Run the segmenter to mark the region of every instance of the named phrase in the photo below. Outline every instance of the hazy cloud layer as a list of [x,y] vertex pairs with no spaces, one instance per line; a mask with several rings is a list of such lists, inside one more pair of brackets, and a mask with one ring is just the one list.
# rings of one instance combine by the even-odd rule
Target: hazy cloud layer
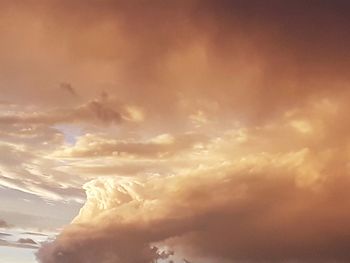
[[28,193],[30,201],[38,197],[49,203],[73,205],[84,202],[84,189],[87,195],[86,202],[77,217],[53,242],[45,244],[38,252],[38,260],[43,263],[148,263],[160,258],[180,262],[184,259],[195,262],[346,262],[350,260],[348,211],[349,165],[350,143],[348,118],[350,51],[348,1],[228,1],[224,0],[154,1],[61,1],[5,1],[0,4],[0,176],[0,192],[10,189]]
[[43,113],[34,112],[32,113],[18,113],[5,115],[0,117],[0,124],[11,125],[15,124],[40,125],[51,125],[63,123],[68,123],[84,122],[88,121],[92,122],[95,121],[103,123],[119,123],[122,118],[119,113],[109,108],[102,101],[94,100],[80,106],[76,108],[70,109],[64,109]]
[[92,157],[117,156],[119,155],[124,156],[138,156],[148,158],[152,158],[159,157],[157,158],[168,157],[190,149],[197,144],[203,143],[207,140],[206,136],[199,134],[184,134],[176,137],[169,134],[162,134],[147,140],[141,141],[119,140],[107,139],[89,134],[88,135],[80,137],[73,147],[67,147],[57,152],[55,155],[68,158],[70,157],[77,158],[77,157],[84,158]]

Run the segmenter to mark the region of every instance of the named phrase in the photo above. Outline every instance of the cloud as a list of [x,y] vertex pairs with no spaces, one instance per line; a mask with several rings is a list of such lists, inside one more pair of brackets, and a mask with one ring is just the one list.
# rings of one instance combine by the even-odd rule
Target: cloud
[[74,96],[78,96],[78,95],[75,90],[70,83],[65,82],[61,82],[63,83],[59,83],[61,84],[59,85],[61,89],[67,92],[71,95]]
[[[54,242],[45,244],[37,254],[42,263],[98,262],[147,263],[166,256],[173,261],[185,258],[192,262],[318,262],[349,262],[348,200],[349,148],[348,99],[349,70],[348,4],[344,1],[325,1],[316,4],[297,1],[213,1],[209,0],[169,1],[57,1],[1,1],[0,12],[0,69],[1,73],[0,132],[0,165],[0,185],[59,202],[69,200],[82,201],[82,184],[87,192],[87,201],[72,224],[65,229]],[[68,124],[79,130],[60,128]],[[62,79],[75,84],[63,83],[57,88]],[[163,252],[169,248],[175,255]]]
[[43,113],[39,112],[29,113],[20,113],[4,115],[0,116],[0,124],[4,124],[11,125],[16,124],[41,125],[39,124],[51,125],[65,123],[88,122],[92,122],[96,121],[100,123],[105,124],[119,123],[122,119],[121,114],[111,108],[107,106],[102,102],[97,100],[93,100],[86,103],[75,108],[69,109],[61,109]]
[[[69,79],[74,85],[75,91],[87,102],[102,90],[122,100],[145,109],[149,118],[174,126],[181,125],[190,114],[208,111],[210,116],[218,112],[248,121],[258,120],[262,121],[295,104],[301,105],[316,93],[332,93],[327,87],[341,91],[346,89],[342,83],[347,82],[348,54],[349,38],[343,36],[349,19],[343,11],[348,6],[343,0],[316,5],[288,1],[282,4],[273,0],[266,5],[256,1],[245,3],[241,1],[200,1],[192,0],[171,2],[154,1],[146,5],[135,2],[107,1],[102,4],[95,1],[83,4],[55,1],[42,3],[39,8],[29,3],[3,3],[2,13],[3,21],[2,33],[4,40],[0,47],[1,66],[4,76],[2,95],[6,99],[17,101],[23,104],[58,105],[68,103],[66,94],[50,86],[62,79]],[[14,7],[19,11],[14,15],[11,11]],[[21,26],[25,19],[26,27]]]
[[139,141],[134,141],[109,139],[91,134],[79,137],[77,143],[72,147],[67,147],[54,154],[60,157],[85,158],[92,157],[115,156],[121,156],[126,155],[150,158],[158,157],[160,158],[167,157],[189,150],[197,144],[207,141],[206,135],[191,133],[175,136],[168,134],[161,134],[147,140]]
[[[271,261],[296,260],[300,262],[328,262],[332,260],[348,260],[347,241],[347,202],[337,203],[339,199],[348,200],[347,190],[349,179],[340,174],[330,176],[310,185],[300,185],[299,180],[308,164],[307,155],[299,153],[290,153],[279,156],[257,156],[251,161],[238,166],[218,167],[209,171],[198,171],[197,174],[169,177],[157,177],[143,181],[108,179],[99,179],[86,185],[87,201],[72,225],[63,231],[56,241],[43,247],[38,254],[42,262],[83,262],[88,259],[99,260],[105,262],[151,262],[152,258],[147,257],[153,244],[162,244],[172,248],[181,247],[187,258],[205,257],[211,258],[213,262],[241,260],[256,262],[263,260]],[[92,248],[97,250],[91,253]]]
[[[87,258],[92,258],[91,247],[97,247],[95,240],[104,247],[99,247],[95,258],[104,261],[103,255],[109,255],[105,260],[114,259],[117,263],[121,253],[131,250],[124,255],[122,262],[138,262],[134,257],[138,256],[145,262],[151,262],[143,253],[144,249],[138,250],[133,246],[133,238],[140,240],[150,248],[153,243],[163,243],[170,247],[182,247],[182,251],[187,250],[186,256],[190,258],[198,256],[212,258],[212,262],[220,262],[220,259],[257,261],[261,260],[280,261],[287,259],[302,262],[317,261],[346,260],[347,254],[341,252],[346,240],[344,236],[337,233],[344,233],[347,215],[346,209],[347,201],[335,206],[338,198],[347,200],[347,191],[348,179],[340,174],[326,174],[311,184],[301,184],[302,179],[309,176],[310,169],[318,169],[310,161],[310,151],[303,151],[276,155],[258,154],[235,165],[225,165],[216,167],[210,170],[200,170],[189,175],[168,177],[156,177],[143,181],[110,178],[93,181],[85,186],[88,197],[87,202],[72,226],[66,229],[50,247],[48,252],[44,246],[39,254],[44,262],[60,262],[56,255],[60,255],[68,262],[83,262]],[[124,235],[130,240],[130,248],[118,248],[119,244],[125,244]],[[116,244],[113,248],[102,244]],[[329,168],[336,164],[331,163]]]
[[38,247],[39,246],[31,244],[23,243],[16,243],[1,239],[0,240],[0,246],[4,246],[13,247],[22,248],[37,249]]
[[0,228],[5,228],[9,227],[8,223],[5,221],[1,219],[0,220]]
[[14,228],[10,230],[5,230],[9,232],[7,233],[1,233],[0,246],[4,246],[17,248],[30,249],[33,251],[38,248],[40,242],[42,242],[47,239],[47,235],[33,235],[30,233],[25,233],[27,234],[19,233],[21,229],[17,228]]
[[53,166],[54,160],[46,159],[41,156],[45,151],[41,152],[38,148],[32,151],[30,146],[27,148],[26,146],[6,143],[0,143],[0,150],[8,153],[0,159],[0,184],[3,186],[24,192],[40,196],[47,199],[56,200],[74,200],[78,201],[83,199],[83,193],[80,188],[80,184],[74,178],[70,178],[68,174],[58,171]]
[[29,238],[21,238],[17,240],[17,243],[24,244],[32,244],[36,245],[37,244],[33,239]]
[[[177,169],[177,173],[169,175],[153,175],[130,177],[101,177],[85,184],[87,201],[71,225],[64,230],[56,240],[43,246],[38,253],[38,260],[43,263],[96,261],[105,262],[151,262],[158,257],[157,253],[149,256],[155,247],[176,252],[169,260],[182,257],[194,262],[241,262],[344,262],[349,260],[348,246],[347,207],[349,181],[348,156],[348,132],[350,127],[341,121],[345,115],[346,101],[339,97],[333,100],[312,101],[303,108],[286,112],[266,125],[233,129],[216,138],[212,138],[194,155],[193,149],[182,157],[196,164],[186,170]],[[290,125],[296,121],[311,128],[306,133],[299,126]]]

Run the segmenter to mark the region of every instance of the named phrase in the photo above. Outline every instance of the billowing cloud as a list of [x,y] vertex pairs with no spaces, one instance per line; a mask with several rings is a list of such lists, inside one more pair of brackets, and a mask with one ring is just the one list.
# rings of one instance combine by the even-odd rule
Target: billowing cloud
[[[202,150],[202,155],[208,154],[212,162],[200,163],[205,159],[191,159],[199,165],[185,172],[167,176],[157,175],[132,178],[118,177],[102,177],[85,184],[87,201],[71,225],[65,229],[55,241],[42,247],[38,254],[39,262],[86,262],[90,260],[104,262],[153,262],[159,255],[153,251],[175,251],[174,256],[169,254],[169,260],[175,257],[196,261],[225,262],[344,262],[350,259],[347,247],[349,231],[347,221],[349,214],[347,210],[349,195],[347,189],[349,185],[348,151],[349,141],[347,134],[349,127],[340,121],[344,118],[342,110],[347,104],[340,99],[336,101],[323,100],[310,103],[307,107],[294,111],[288,111],[277,120],[264,126],[232,130],[221,137],[210,140]],[[334,138],[335,132],[339,138]]]
[[[155,258],[149,257],[155,243],[172,248],[181,247],[187,258],[208,257],[214,262],[241,260],[247,260],[252,262],[294,260],[301,262],[329,262],[333,260],[343,261],[349,258],[347,251],[347,223],[348,213],[346,208],[349,204],[345,200],[349,199],[347,191],[349,180],[341,174],[323,178],[310,185],[299,184],[304,175],[304,169],[308,169],[308,153],[298,152],[275,156],[255,156],[253,160],[237,166],[217,167],[207,171],[200,171],[191,175],[149,179],[145,182],[111,179],[99,179],[86,185],[87,202],[72,225],[63,231],[54,243],[43,246],[38,255],[42,262],[86,262],[96,260],[104,262],[150,262]],[[339,198],[344,201],[338,203]]]
[[83,190],[87,193],[86,202],[79,214],[53,242],[46,243],[38,252],[38,260],[43,263],[147,263],[157,260],[221,263],[236,262],[349,262],[349,224],[348,201],[350,143],[348,118],[350,51],[348,2],[339,0],[318,3],[297,1],[190,0],[186,1],[103,1],[29,0],[24,2],[5,0],[0,3],[0,98],[0,186],[0,192],[10,189],[42,198],[48,203],[83,203]]

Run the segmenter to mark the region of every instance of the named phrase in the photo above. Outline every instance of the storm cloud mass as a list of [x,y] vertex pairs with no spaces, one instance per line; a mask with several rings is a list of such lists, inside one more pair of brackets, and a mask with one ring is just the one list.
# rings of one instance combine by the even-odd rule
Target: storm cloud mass
[[350,21],[350,4],[346,1],[257,1],[195,0],[181,1],[159,0],[13,1],[6,1],[0,3],[0,151],[8,153],[0,156],[0,185],[54,202],[84,203],[78,215],[56,238],[43,244],[36,254],[39,263],[141,263],[164,262],[226,263],[237,262],[350,262],[349,186],[350,126],[347,120],[349,115]]

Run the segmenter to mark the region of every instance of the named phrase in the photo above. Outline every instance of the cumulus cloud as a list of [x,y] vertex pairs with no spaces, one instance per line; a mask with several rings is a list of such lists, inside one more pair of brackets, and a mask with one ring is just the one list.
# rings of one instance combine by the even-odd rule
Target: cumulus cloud
[[[131,178],[119,177],[98,178],[84,185],[88,199],[79,214],[54,242],[47,244],[40,249],[38,256],[40,262],[92,262],[98,260],[102,262],[151,262],[159,257],[157,253],[149,256],[155,248],[175,251],[175,256],[169,255],[169,261],[177,255],[191,261],[230,262],[344,262],[349,260],[347,219],[349,215],[347,209],[349,197],[347,189],[349,185],[348,149],[349,141],[347,134],[349,127],[340,121],[344,118],[342,110],[347,104],[340,98],[336,101],[323,100],[311,103],[301,110],[283,113],[279,119],[266,125],[233,130],[220,137],[209,141],[203,154],[207,153],[213,162],[201,163],[200,159],[191,159],[199,165],[184,173],[165,176],[157,175]],[[299,120],[301,112],[310,130],[306,132],[298,126],[289,125],[295,120]]]
[[304,177],[303,170],[308,163],[306,154],[289,153],[278,156],[257,156],[252,160],[237,166],[224,166],[202,171],[189,175],[164,178],[154,178],[139,182],[114,179],[99,179],[86,185],[87,201],[72,225],[63,231],[56,241],[43,247],[38,255],[41,262],[89,262],[88,260],[104,262],[152,262],[155,258],[149,257],[153,244],[162,244],[172,248],[181,247],[187,258],[206,257],[211,258],[213,262],[241,260],[247,260],[252,262],[294,260],[301,262],[329,262],[333,260],[343,261],[349,258],[347,251],[347,213],[348,199],[347,188],[350,180],[341,174],[331,175],[311,185],[299,185],[300,176]]

